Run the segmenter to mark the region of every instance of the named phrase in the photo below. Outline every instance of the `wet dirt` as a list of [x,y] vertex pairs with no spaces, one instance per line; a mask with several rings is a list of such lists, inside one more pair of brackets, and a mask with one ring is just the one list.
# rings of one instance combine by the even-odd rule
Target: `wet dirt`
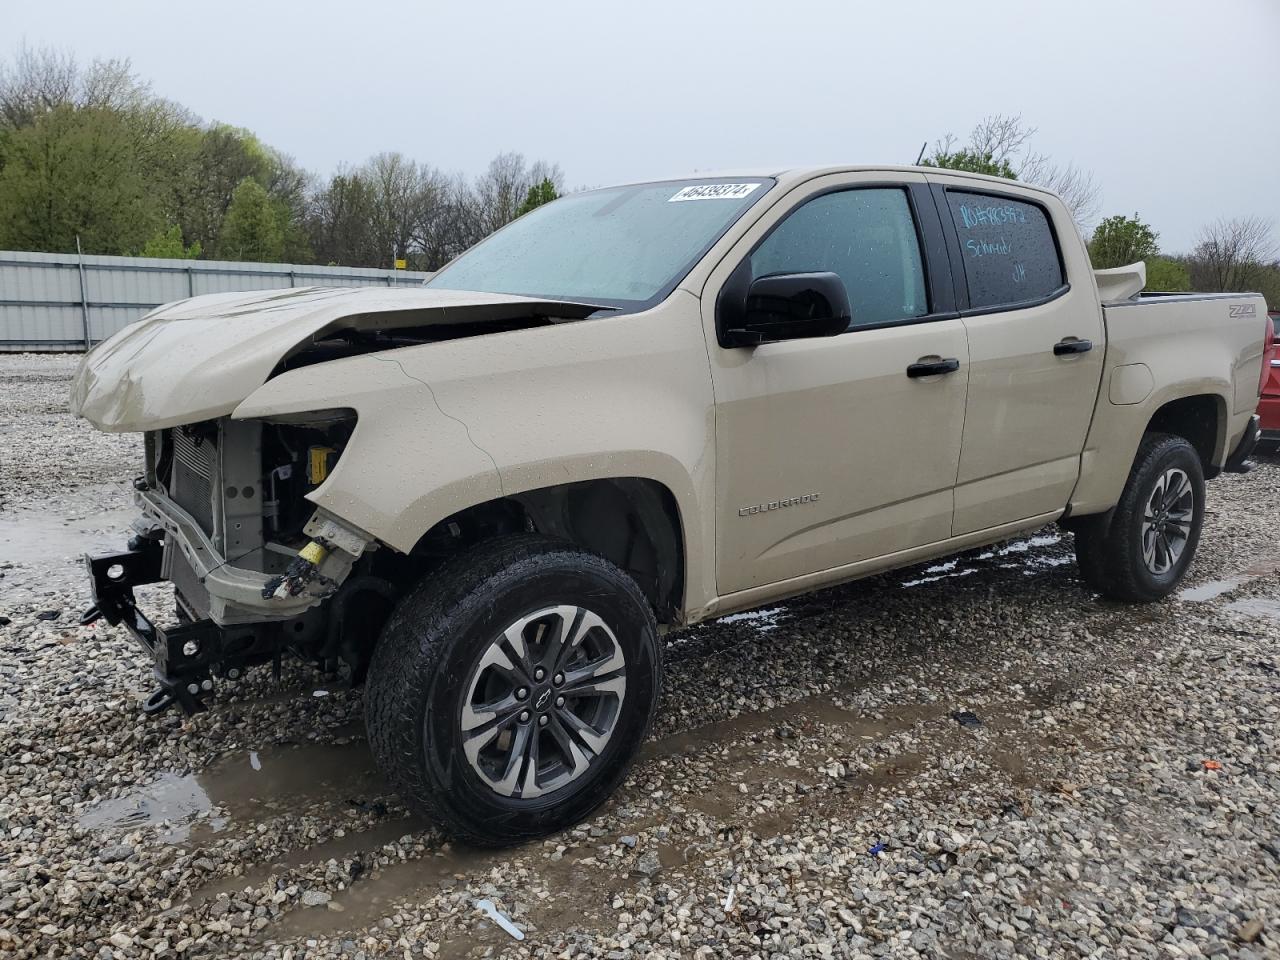
[[384,795],[390,791],[376,770],[367,744],[362,739],[342,744],[271,745],[230,755],[196,773],[165,772],[121,797],[104,800],[86,810],[78,820],[82,828],[109,833],[123,832],[149,826],[157,827],[159,839],[172,843],[198,842],[203,836],[225,830],[246,830],[274,816],[318,808],[348,808],[353,798]]
[[[815,767],[826,755],[846,753],[943,715],[941,706],[913,704],[872,716],[837,706],[828,699],[813,698],[786,706],[720,721],[645,743],[629,783],[605,808],[617,812],[623,810],[640,782],[660,773],[664,760],[706,754],[717,772],[711,788],[681,782],[666,784],[672,792],[667,819],[691,812],[725,824],[737,820],[756,792],[749,786],[777,775],[805,784],[820,779]],[[365,928],[396,912],[396,905],[454,885],[459,878],[483,875],[501,867],[510,858],[510,852],[489,852],[445,845],[423,858],[393,863],[363,877],[334,899],[339,909],[294,908],[271,927],[270,938],[283,942],[298,936],[316,937]],[[605,917],[605,907],[616,890],[640,880],[641,873],[619,869],[620,837],[641,834],[662,824],[652,817],[629,821],[559,859],[551,850],[537,865],[535,880],[521,879],[522,889],[545,888],[552,895],[533,904],[529,917],[541,928],[556,927],[561,914],[582,929]],[[928,765],[922,756],[909,753],[897,756],[865,776],[864,789],[868,794],[910,778]],[[774,808],[747,819],[747,828],[763,836],[780,834],[802,814],[799,807]],[[369,832],[346,837],[341,848],[325,845],[299,853],[294,862],[309,862],[372,847],[380,834]],[[659,844],[658,856],[664,870],[687,863],[696,845]],[[245,878],[226,881],[204,891],[206,897],[264,882],[277,871],[268,868]],[[800,745],[803,762],[779,769],[761,759],[766,751]],[[573,890],[592,889],[590,898],[568,897]]]
[[272,877],[315,863],[322,863],[332,860],[340,861],[353,855],[377,850],[388,844],[396,843],[406,837],[424,833],[430,829],[428,824],[418,818],[399,817],[376,824],[365,831],[347,830],[339,837],[308,847],[297,848],[239,875],[227,877],[192,891],[189,900],[213,900],[224,894],[234,894],[248,887],[255,888],[269,881]]

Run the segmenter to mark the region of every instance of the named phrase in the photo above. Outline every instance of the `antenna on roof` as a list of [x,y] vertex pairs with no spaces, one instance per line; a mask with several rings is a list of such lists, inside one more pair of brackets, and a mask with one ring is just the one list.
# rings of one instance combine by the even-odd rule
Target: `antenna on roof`
[[925,151],[928,145],[927,139],[922,146],[918,156],[915,162],[915,165],[919,166],[923,159]]

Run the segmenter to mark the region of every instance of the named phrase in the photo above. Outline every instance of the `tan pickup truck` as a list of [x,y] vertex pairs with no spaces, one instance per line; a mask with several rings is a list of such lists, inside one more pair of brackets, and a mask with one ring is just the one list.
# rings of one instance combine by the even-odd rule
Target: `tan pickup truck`
[[[1167,596],[1192,562],[1203,518],[1205,479],[1249,467],[1267,331],[1266,307],[1258,295],[1141,295],[1143,266],[1095,272],[1066,208],[1053,193],[1010,181],[919,168],[839,167],[642,183],[574,194],[525,215],[460,257],[420,289],[299,289],[195,298],[161,307],[91,351],[73,384],[73,409],[102,430],[145,433],[146,471],[135,483],[142,515],[127,552],[89,559],[97,605],[85,615],[127,625],[152,654],[161,686],[147,707],[197,709],[212,686],[291,653],[364,680],[368,736],[381,767],[410,804],[464,839],[493,845],[538,836],[584,817],[620,783],[649,725],[660,686],[662,630],[989,543],[1056,521],[1073,531],[1083,582],[1110,597],[1140,601]],[[178,624],[160,628],[135,606],[133,586],[163,580],[176,586]]]

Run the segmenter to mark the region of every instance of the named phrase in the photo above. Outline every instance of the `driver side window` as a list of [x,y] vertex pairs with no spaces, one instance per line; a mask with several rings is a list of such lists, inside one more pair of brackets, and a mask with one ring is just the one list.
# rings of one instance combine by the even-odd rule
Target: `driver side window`
[[823,194],[810,200],[783,220],[750,256],[751,280],[777,273],[834,272],[845,285],[853,311],[849,329],[922,317],[929,312],[922,258],[915,223],[904,188],[864,188]]

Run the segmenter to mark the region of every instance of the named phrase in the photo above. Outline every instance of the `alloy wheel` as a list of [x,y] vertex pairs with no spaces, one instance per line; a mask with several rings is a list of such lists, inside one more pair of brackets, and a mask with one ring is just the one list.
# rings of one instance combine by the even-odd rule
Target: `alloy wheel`
[[516,799],[534,798],[559,789],[582,776],[602,754],[617,724],[626,690],[626,659],[615,635],[598,615],[582,607],[561,604],[520,618],[491,641],[472,670],[460,717],[464,753],[472,769],[497,793]]
[[1156,482],[1145,504],[1141,530],[1143,559],[1148,570],[1154,575],[1163,575],[1178,563],[1186,547],[1195,517],[1195,499],[1192,482],[1184,470],[1174,467],[1165,471]]

